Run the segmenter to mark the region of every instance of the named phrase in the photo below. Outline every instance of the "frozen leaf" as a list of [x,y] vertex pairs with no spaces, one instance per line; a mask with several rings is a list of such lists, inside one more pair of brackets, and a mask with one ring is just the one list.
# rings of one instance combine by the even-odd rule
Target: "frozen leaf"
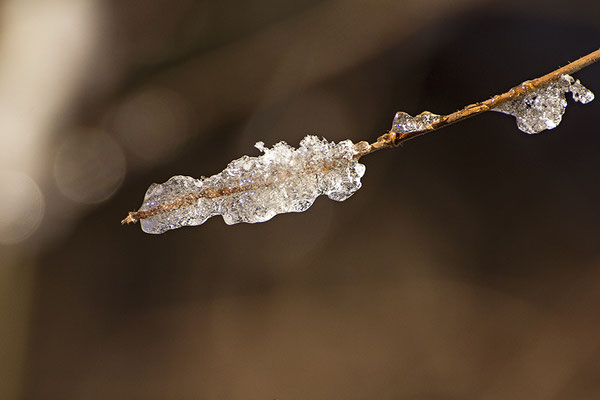
[[565,93],[571,92],[574,100],[584,104],[594,100],[594,94],[586,88],[577,80],[568,75],[562,75],[560,78],[543,87],[538,89],[533,92],[517,98],[511,101],[501,104],[492,110],[515,116],[518,128],[522,131],[531,134],[539,133],[544,130],[555,128],[560,123],[566,108],[567,104],[565,97]]
[[144,232],[157,234],[184,226],[200,225],[212,216],[221,215],[227,224],[264,222],[281,213],[302,212],[309,208],[318,196],[325,195],[334,200],[344,201],[362,186],[360,180],[366,168],[356,160],[356,151],[352,142],[348,139],[337,144],[312,136],[307,136],[301,142],[299,148],[295,149],[284,142],[277,143],[269,150],[261,141],[255,146],[265,154],[258,157],[245,156],[233,161],[220,173],[207,178],[199,179],[176,175],[163,184],[154,184],[149,187],[139,212],[131,213],[128,218],[140,221]]

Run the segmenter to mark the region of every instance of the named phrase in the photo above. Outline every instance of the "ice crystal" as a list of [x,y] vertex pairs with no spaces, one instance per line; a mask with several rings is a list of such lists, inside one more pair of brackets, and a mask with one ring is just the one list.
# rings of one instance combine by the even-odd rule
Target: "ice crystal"
[[212,216],[221,215],[227,224],[264,222],[281,213],[300,212],[307,210],[319,195],[326,195],[333,200],[344,201],[362,186],[360,180],[366,168],[355,159],[356,151],[352,142],[348,139],[337,144],[312,136],[307,136],[301,142],[299,148],[295,149],[284,142],[277,143],[270,150],[260,141],[255,146],[265,154],[257,157],[244,156],[231,162],[222,172],[207,178],[197,179],[185,176],[175,176],[162,184],[153,184],[149,188],[138,214],[143,232],[158,234],[184,226],[200,225]]
[[398,133],[413,132],[425,130],[431,124],[440,120],[442,116],[425,111],[414,117],[404,112],[397,112],[393,121],[391,131]]
[[566,108],[567,104],[565,97],[565,93],[571,92],[574,100],[586,104],[594,99],[594,94],[582,85],[579,80],[575,80],[570,75],[563,75],[559,78],[548,85],[540,88],[531,93],[525,95],[500,105],[492,110],[515,116],[518,128],[522,131],[531,134],[539,133],[544,130],[555,128],[560,123]]

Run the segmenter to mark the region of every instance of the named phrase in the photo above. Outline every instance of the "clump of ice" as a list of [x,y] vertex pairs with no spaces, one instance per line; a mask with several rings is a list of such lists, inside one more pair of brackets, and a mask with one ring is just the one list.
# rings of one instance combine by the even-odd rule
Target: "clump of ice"
[[579,80],[575,80],[570,75],[563,75],[559,78],[548,85],[540,88],[533,92],[515,99],[509,102],[503,103],[492,110],[515,116],[518,128],[522,131],[530,134],[534,134],[548,129],[552,129],[559,125],[567,105],[565,94],[571,92],[574,100],[586,104],[594,99],[594,94],[582,85]]
[[413,132],[425,130],[431,124],[440,120],[442,116],[425,111],[414,117],[404,112],[397,112],[393,121],[391,131],[398,133]]
[[366,168],[355,159],[356,151],[350,139],[336,144],[314,136],[307,136],[301,142],[299,148],[295,149],[284,142],[277,143],[270,150],[260,141],[255,146],[265,154],[258,157],[245,156],[233,161],[220,173],[207,178],[200,179],[184,176],[175,176],[162,184],[154,184],[149,187],[140,211],[149,213],[140,222],[144,232],[157,234],[184,226],[200,225],[212,216],[221,215],[227,224],[264,222],[281,213],[302,212],[309,208],[318,196],[325,195],[334,200],[344,201],[362,186],[360,180]]

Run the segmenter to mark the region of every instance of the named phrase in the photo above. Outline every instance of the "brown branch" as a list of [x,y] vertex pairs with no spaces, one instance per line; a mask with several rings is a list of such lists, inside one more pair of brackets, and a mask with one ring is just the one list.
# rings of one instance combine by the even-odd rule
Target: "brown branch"
[[565,66],[536,79],[526,81],[504,93],[493,97],[487,100],[469,105],[460,110],[450,114],[440,117],[440,119],[428,125],[423,129],[399,133],[390,131],[379,137],[375,143],[370,144],[367,142],[363,141],[356,144],[356,149],[358,153],[357,158],[358,158],[384,148],[389,148],[396,147],[406,141],[422,135],[442,128],[468,118],[493,109],[504,103],[511,101],[545,86],[558,79],[563,75],[572,74],[600,60],[600,49],[599,49]]
[[[143,219],[151,217],[157,214],[164,213],[190,206],[196,206],[199,199],[211,199],[233,195],[242,192],[266,189],[274,185],[275,181],[267,181],[267,182],[248,184],[238,184],[238,186],[225,187],[221,188],[211,187],[205,189],[197,192],[192,192],[175,197],[164,203],[159,203],[152,208],[145,210],[131,211],[121,222],[121,224],[127,224],[136,223]],[[334,169],[343,168],[348,160],[336,156],[331,162],[324,162],[304,171],[305,174],[313,174],[319,171],[324,173]],[[285,181],[291,177],[288,171],[283,177]]]
[[[424,134],[444,127],[493,109],[504,103],[511,101],[545,86],[565,75],[574,73],[591,64],[600,60],[600,49],[599,49],[567,65],[541,77],[523,83],[514,87],[507,92],[493,97],[487,100],[469,105],[459,111],[443,116],[437,116],[426,111],[419,115],[432,121],[423,128],[398,133],[391,130],[378,138],[376,142],[372,144],[364,141],[355,144],[356,159],[384,148],[397,147],[403,142]],[[147,218],[160,213],[167,212],[188,206],[193,206],[202,198],[213,198],[231,195],[251,188],[239,186],[227,188],[208,188],[199,192],[186,194],[172,199],[168,202],[160,204],[150,209],[131,212],[120,222],[124,224],[135,223],[142,219]],[[327,164],[320,167],[325,171],[337,167],[338,159],[331,164]]]

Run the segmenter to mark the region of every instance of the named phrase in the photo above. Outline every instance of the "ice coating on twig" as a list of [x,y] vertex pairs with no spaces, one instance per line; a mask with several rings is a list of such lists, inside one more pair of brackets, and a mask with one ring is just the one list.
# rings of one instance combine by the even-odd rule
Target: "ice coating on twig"
[[574,100],[586,104],[594,99],[594,94],[582,85],[579,80],[575,80],[570,75],[563,75],[559,78],[548,85],[540,88],[531,93],[525,95],[508,102],[498,105],[493,111],[501,112],[507,114],[515,116],[518,128],[522,131],[530,134],[534,134],[548,129],[552,129],[559,125],[566,108],[567,104],[565,97],[565,93],[571,92]]
[[442,116],[426,111],[414,117],[402,111],[396,113],[395,117],[393,121],[391,131],[397,133],[423,131],[431,124],[440,120]]
[[233,161],[220,173],[207,178],[200,179],[184,176],[175,176],[162,184],[154,184],[149,187],[140,210],[130,214],[129,219],[140,221],[144,232],[157,234],[184,226],[200,225],[212,216],[221,215],[227,224],[264,222],[281,213],[302,212],[309,208],[318,196],[325,195],[334,200],[343,201],[361,187],[360,179],[364,174],[366,168],[355,159],[356,151],[350,139],[336,144],[314,136],[306,136],[301,142],[299,148],[295,149],[284,142],[277,143],[269,150],[261,141],[255,146],[265,154],[258,157],[245,156]]

